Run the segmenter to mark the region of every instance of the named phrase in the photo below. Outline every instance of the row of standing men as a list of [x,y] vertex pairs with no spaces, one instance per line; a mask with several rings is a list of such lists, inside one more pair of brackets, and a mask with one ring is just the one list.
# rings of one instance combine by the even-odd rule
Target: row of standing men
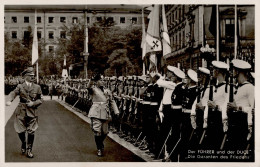
[[[118,134],[122,138],[138,147],[146,153],[156,160],[161,158],[165,161],[212,161],[207,159],[189,159],[189,150],[194,150],[197,154],[199,150],[209,151],[213,153],[218,150],[238,150],[247,153],[247,158],[240,159],[240,161],[248,160],[251,161],[254,159],[254,138],[253,134],[254,130],[254,83],[250,78],[255,75],[250,72],[251,65],[244,61],[240,60],[232,60],[232,69],[233,76],[227,74],[231,69],[225,62],[217,61],[212,62],[213,71],[203,67],[198,68],[197,72],[191,69],[187,70],[187,74],[178,68],[173,66],[167,66],[167,72],[164,77],[157,73],[151,71],[149,75],[138,76],[116,77],[104,77],[105,87],[109,89],[112,93],[120,112],[119,117],[111,112],[112,118],[110,125],[111,132]],[[65,101],[73,106],[78,108],[87,115],[91,105],[91,97],[85,87],[88,81],[86,80],[68,80],[62,95],[66,95]]]

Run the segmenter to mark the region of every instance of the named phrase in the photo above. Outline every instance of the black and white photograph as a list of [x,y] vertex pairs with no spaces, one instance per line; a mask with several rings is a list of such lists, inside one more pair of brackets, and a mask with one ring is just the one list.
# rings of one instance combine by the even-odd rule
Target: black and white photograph
[[3,166],[34,164],[53,163],[69,163],[73,165],[88,163],[98,165],[102,162],[126,162],[130,165],[146,163],[165,166],[211,164],[233,164],[259,167],[259,137],[257,133],[257,120],[255,112],[255,97],[257,93],[255,86],[257,63],[255,59],[256,52],[257,8],[256,2],[237,3],[233,1],[220,4],[216,1],[208,4],[197,2],[159,2],[131,3],[124,1],[115,3],[86,1],[76,4],[72,2],[49,4],[42,1],[40,4],[26,3],[6,3],[2,5],[3,10],[2,51],[3,55],[2,78],[3,87],[2,114],[3,143],[1,147]]

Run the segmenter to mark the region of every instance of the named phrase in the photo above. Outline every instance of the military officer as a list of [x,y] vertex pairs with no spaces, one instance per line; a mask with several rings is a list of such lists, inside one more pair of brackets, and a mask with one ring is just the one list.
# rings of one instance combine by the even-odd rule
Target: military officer
[[[103,143],[108,133],[108,124],[110,120],[111,122],[111,114],[109,109],[108,104],[112,99],[111,100],[112,95],[110,91],[108,89],[104,89],[104,84],[101,79],[100,73],[96,73],[93,78],[94,79],[90,80],[87,86],[89,93],[92,97],[92,103],[93,103],[89,111],[88,117],[91,119],[91,127],[94,133],[95,140],[97,148],[97,155],[99,156],[103,156],[104,145]],[[117,111],[116,115],[119,114]]]
[[246,148],[246,144],[248,143],[251,138],[253,131],[252,132],[253,122],[253,112],[255,97],[254,89],[254,85],[249,82],[249,78],[250,74],[249,74],[251,66],[250,64],[245,61],[236,59],[232,61],[232,62],[234,66],[234,76],[237,86],[236,85],[236,90],[234,93],[234,101],[227,104],[228,110],[228,116],[229,130],[228,128],[229,136],[229,148],[233,150],[243,150]]
[[[37,107],[41,105],[43,101],[41,95],[42,97],[42,92],[40,86],[34,83],[33,84],[34,76],[34,70],[32,67],[28,67],[23,73],[23,74],[25,81],[23,84],[18,84],[18,86],[8,95],[8,99],[6,103],[7,106],[11,105],[11,103],[15,98],[18,94],[20,97],[20,101],[15,111],[15,116],[14,127],[22,143],[21,150],[22,154],[26,153],[26,144],[27,146],[27,157],[29,158],[33,158],[34,156],[32,152],[32,150],[34,139],[34,134],[38,127],[38,118]],[[26,141],[26,131],[28,135],[27,138],[27,144]]]

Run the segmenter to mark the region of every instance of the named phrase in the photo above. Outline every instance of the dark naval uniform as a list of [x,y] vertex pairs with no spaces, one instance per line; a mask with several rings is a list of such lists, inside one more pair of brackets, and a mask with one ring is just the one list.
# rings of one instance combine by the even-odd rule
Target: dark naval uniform
[[[175,145],[176,145],[180,138],[181,127],[182,113],[182,109],[183,93],[184,89],[183,88],[183,83],[181,82],[177,84],[173,92],[171,97],[172,101],[171,110],[172,108],[171,114],[169,118],[172,118],[171,122],[172,128],[172,134],[169,139],[167,143],[167,150],[169,154],[173,149]],[[177,161],[177,156],[179,152],[179,148],[177,147],[174,152],[170,158],[171,160],[176,161]]]
[[196,85],[189,87],[184,90],[183,105],[183,116],[181,130],[181,145],[182,149],[181,158],[182,161],[185,160],[184,158],[188,159],[187,158],[187,150],[192,147],[191,142],[189,141],[192,130],[191,120],[191,116],[194,116],[195,114],[196,102],[197,93],[197,89]]

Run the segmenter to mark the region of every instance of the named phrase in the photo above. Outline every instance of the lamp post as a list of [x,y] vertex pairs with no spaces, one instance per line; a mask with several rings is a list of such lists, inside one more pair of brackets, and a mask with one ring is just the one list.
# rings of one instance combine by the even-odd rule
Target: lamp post
[[210,66],[211,60],[212,62],[214,58],[213,54],[214,56],[215,50],[214,48],[210,48],[208,44],[206,42],[206,45],[201,47],[200,50],[202,54],[201,54],[203,58],[207,61],[207,68],[211,67]]

